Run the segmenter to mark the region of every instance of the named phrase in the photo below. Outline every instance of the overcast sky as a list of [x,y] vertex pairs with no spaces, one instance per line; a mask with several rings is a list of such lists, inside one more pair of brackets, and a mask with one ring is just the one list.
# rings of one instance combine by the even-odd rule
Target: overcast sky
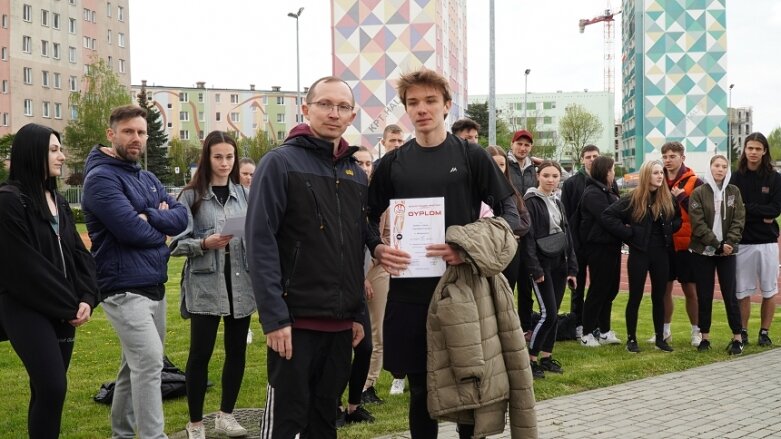
[[[286,16],[302,5],[305,9],[300,18],[301,88],[320,77],[331,73],[332,63],[330,0],[289,0],[285,1],[227,0],[203,3],[186,0],[130,0],[131,77],[134,85],[145,79],[151,84],[170,86],[194,86],[197,81],[205,81],[208,88],[248,88],[250,83],[263,90],[277,85],[287,90],[296,90],[295,20]],[[608,4],[605,0],[496,0],[496,93],[523,93],[523,70],[530,68],[528,92],[579,91],[585,89],[599,91],[603,89],[603,28],[601,24],[589,26],[582,35],[578,30],[578,19],[601,15]],[[754,129],[766,133],[781,125],[781,59],[778,55],[781,44],[781,0],[727,0],[728,58],[728,81],[735,84],[732,94],[732,106],[754,106]],[[488,0],[467,0],[469,94],[488,94],[488,33],[489,25]],[[621,60],[620,18],[616,21],[615,58]],[[621,91],[620,65],[616,64],[616,90]],[[621,1],[613,0],[614,11],[620,9]]]

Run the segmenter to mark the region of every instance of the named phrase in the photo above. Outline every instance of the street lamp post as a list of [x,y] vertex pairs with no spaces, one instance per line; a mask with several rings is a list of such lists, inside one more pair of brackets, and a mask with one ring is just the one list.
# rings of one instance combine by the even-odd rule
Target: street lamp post
[[296,123],[301,123],[301,107],[300,84],[300,66],[299,43],[299,19],[304,9],[303,7],[300,7],[296,14],[293,12],[286,14],[290,17],[296,19],[296,57],[297,65],[296,63],[297,75],[296,98],[297,110],[297,114]]
[[524,72],[525,77],[524,78],[524,123],[522,128],[524,129],[528,129],[527,122],[527,92],[528,76],[530,73],[530,69],[526,69]]
[[727,113],[728,119],[728,135],[727,156],[728,162],[731,168],[731,160],[732,138],[732,119],[731,115],[732,113],[731,96],[732,90],[734,86],[734,83],[729,85],[728,102],[728,109]]

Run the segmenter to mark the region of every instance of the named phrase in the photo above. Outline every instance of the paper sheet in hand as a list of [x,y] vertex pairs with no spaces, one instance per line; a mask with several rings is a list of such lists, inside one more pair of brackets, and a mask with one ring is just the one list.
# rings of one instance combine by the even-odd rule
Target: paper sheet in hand
[[233,235],[234,238],[244,238],[245,220],[246,216],[241,216],[239,217],[233,217],[227,218],[220,232],[218,232],[222,235]]
[[409,253],[411,257],[411,262],[407,269],[395,277],[409,278],[428,277],[439,277],[443,275],[447,265],[441,257],[427,257],[425,247],[430,244],[445,243],[445,216],[444,197],[435,197],[431,198],[418,198],[396,199],[390,199],[391,246]]

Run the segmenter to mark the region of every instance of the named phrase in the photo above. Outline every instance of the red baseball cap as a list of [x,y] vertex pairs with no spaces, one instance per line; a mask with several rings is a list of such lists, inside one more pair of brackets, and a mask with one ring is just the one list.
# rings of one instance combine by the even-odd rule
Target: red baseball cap
[[528,131],[524,129],[515,132],[512,138],[512,142],[514,143],[515,142],[522,137],[527,137],[533,144],[533,138],[532,134]]

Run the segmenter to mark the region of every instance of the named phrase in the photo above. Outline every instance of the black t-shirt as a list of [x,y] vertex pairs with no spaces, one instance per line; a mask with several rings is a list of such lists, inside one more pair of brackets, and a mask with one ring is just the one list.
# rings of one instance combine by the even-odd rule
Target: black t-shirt
[[[369,210],[379,215],[387,209],[390,198],[403,198],[445,197],[445,226],[468,224],[478,219],[481,200],[499,212],[501,201],[513,194],[513,190],[488,153],[476,144],[465,145],[464,141],[449,133],[444,142],[436,147],[421,147],[414,139],[383,157],[371,181],[369,191]],[[439,278],[421,278],[401,279],[391,277],[388,300],[415,303],[429,303]]]

